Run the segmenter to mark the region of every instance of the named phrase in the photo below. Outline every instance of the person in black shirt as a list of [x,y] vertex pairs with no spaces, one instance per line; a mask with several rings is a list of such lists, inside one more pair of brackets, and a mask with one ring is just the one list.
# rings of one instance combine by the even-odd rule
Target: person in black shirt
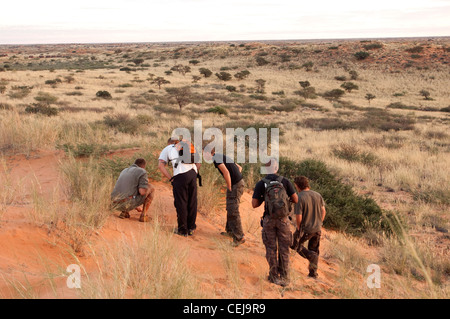
[[[269,216],[265,204],[265,208],[262,225],[263,225],[262,236],[263,242],[266,248],[266,256],[269,266],[269,281],[285,287],[288,283],[288,276],[290,247],[292,243],[292,233],[290,227],[290,221],[288,216],[280,219]],[[270,173],[264,178],[273,181],[280,180],[290,201],[293,203],[298,203],[298,197],[294,187],[290,181],[284,177],[280,178],[277,174],[278,170],[278,163],[276,159],[272,159],[266,166]],[[256,184],[252,198],[252,204],[253,208],[259,207],[265,200],[265,193],[267,185],[263,179]],[[290,205],[288,202],[286,205]]]
[[225,230],[222,234],[233,238],[233,246],[236,247],[245,242],[239,210],[240,200],[243,193],[245,184],[244,185],[243,177],[241,173],[242,167],[237,164],[230,158],[222,154],[216,154],[214,149],[208,152],[205,148],[204,155],[206,160],[213,160],[214,165],[225,179],[227,185],[226,202],[227,218]]

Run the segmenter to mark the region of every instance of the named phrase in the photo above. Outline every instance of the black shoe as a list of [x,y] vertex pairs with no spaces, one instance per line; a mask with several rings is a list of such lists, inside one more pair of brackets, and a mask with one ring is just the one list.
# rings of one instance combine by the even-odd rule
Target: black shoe
[[269,281],[270,282],[274,284],[278,285],[282,287],[286,287],[288,283],[287,282],[287,281],[278,277],[273,277],[269,275],[268,279]]
[[318,279],[318,274],[315,272],[310,271],[310,274],[309,272],[308,277],[316,279],[317,277]]
[[189,236],[188,235],[187,233],[182,233],[177,230],[179,229],[175,229],[174,232],[174,234],[185,237]]
[[232,245],[233,247],[237,247],[244,243],[245,243],[245,238],[240,239],[242,240],[238,240],[234,239]]
[[232,234],[228,232],[222,232],[220,233],[222,236],[231,237],[232,237]]
[[196,230],[189,230],[188,232],[188,236],[193,236],[195,231]]
[[124,211],[123,210],[119,216],[119,218],[123,219],[130,218],[130,216],[129,212]]

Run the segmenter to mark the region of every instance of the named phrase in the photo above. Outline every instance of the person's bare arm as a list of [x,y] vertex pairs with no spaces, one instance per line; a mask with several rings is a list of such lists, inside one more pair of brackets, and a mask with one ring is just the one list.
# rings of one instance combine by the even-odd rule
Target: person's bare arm
[[322,206],[322,223],[324,220],[326,215],[326,211],[325,206]]
[[239,170],[239,172],[242,172],[243,169],[239,164],[235,163]]
[[166,167],[166,162],[162,160],[159,160],[159,164],[158,167],[161,173],[162,173],[169,181],[172,177],[168,171]]
[[299,231],[300,227],[302,220],[302,216],[303,215],[300,214],[296,215],[296,219],[297,231],[298,229]]
[[226,164],[221,164],[219,165],[218,166],[219,170],[221,171],[226,182],[228,190],[231,191],[232,191],[232,186],[231,177],[229,172],[225,165]]
[[297,193],[294,193],[290,198],[291,202],[295,204],[298,203],[298,197]]
[[259,207],[262,203],[262,202],[257,199],[253,198],[252,199],[252,207],[255,208]]

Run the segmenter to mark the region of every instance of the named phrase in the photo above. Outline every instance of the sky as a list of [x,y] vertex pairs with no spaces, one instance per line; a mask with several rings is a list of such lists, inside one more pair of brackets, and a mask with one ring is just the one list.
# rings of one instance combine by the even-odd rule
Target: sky
[[277,0],[139,0],[76,0],[72,1],[52,0],[37,0],[29,1],[11,0],[1,4],[0,23],[0,44],[87,43],[146,42],[268,40],[365,38],[416,37],[450,36],[450,0],[379,0],[373,1],[351,0]]

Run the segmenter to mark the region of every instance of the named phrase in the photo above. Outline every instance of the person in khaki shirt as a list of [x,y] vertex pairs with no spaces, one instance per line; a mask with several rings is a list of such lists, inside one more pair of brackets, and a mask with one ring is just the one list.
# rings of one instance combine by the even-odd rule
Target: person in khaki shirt
[[[299,255],[309,260],[309,277],[317,278],[318,274],[317,273],[321,232],[321,230],[326,213],[325,202],[320,194],[310,189],[309,180],[305,176],[295,177],[294,182],[299,192],[298,197],[298,202],[295,206],[296,226],[296,231],[294,234],[294,240],[291,248],[297,251]],[[303,245],[308,240],[308,249]]]
[[[130,218],[130,211],[135,209],[142,214],[140,215],[139,221],[144,222],[148,222],[149,218],[147,214],[154,197],[154,190],[153,186],[149,184],[147,171],[145,170],[146,162],[143,158],[136,159],[135,163],[121,172],[113,190],[111,194],[112,208],[121,212],[119,219]],[[138,207],[142,205],[144,206],[142,208]]]

